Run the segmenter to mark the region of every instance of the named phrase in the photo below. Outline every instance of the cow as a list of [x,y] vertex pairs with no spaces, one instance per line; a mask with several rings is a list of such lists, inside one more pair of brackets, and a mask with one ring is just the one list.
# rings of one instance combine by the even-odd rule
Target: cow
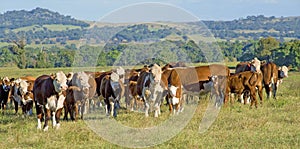
[[238,64],[237,65],[235,70],[235,74],[246,71],[259,72],[260,72],[261,62],[259,59],[255,58],[252,61],[248,62],[242,62]]
[[278,68],[278,73],[279,83],[280,85],[283,81],[283,78],[288,77],[288,72],[290,68],[287,67],[287,66],[283,66]]
[[32,115],[32,113],[33,103],[34,103],[32,91],[34,82],[31,82],[34,80],[31,80],[28,82],[25,80],[19,78],[19,79],[14,80],[12,84],[11,94],[11,98],[14,102],[15,109],[15,113],[18,114],[18,109],[20,104],[22,108],[22,112],[24,115],[29,114],[27,115]]
[[280,83],[284,77],[288,77],[288,68],[285,66],[284,66],[280,68],[274,63],[272,62],[268,62],[263,64],[262,63],[261,70],[263,74],[263,82],[267,96],[267,98],[270,98],[271,96],[271,92],[273,92],[273,98],[276,99],[276,97],[277,89]]
[[111,73],[112,74],[103,76],[100,86],[100,93],[104,98],[104,99],[106,114],[108,116],[110,115],[114,117],[117,117],[117,109],[120,108],[120,100],[121,98],[124,94],[124,80],[125,70],[121,67],[118,68],[112,71]]
[[81,102],[81,99],[84,98],[80,88],[76,86],[69,86],[66,92],[66,98],[64,104],[64,112],[65,112],[64,116],[64,120],[68,120],[68,114],[70,114],[70,117],[72,121],[77,121],[77,118],[79,114],[78,108],[78,104],[80,104],[76,101]]
[[[69,84],[69,86],[74,86],[67,90],[67,93],[65,107],[65,118],[63,119],[67,119],[67,115],[70,111],[72,120],[75,120],[72,118],[73,110],[75,108],[69,108],[72,107],[77,107],[80,112],[81,118],[82,120],[83,118],[83,114],[86,114],[87,110],[88,112],[89,105],[89,101],[95,96],[96,90],[96,82],[93,76],[84,72],[76,72],[78,73],[74,73],[72,78]],[[77,112],[75,116],[76,118],[78,113],[77,111],[76,111]],[[78,87],[75,89],[74,91],[74,87]]]
[[[229,68],[223,65],[219,64],[213,64],[209,65],[192,67],[184,67],[170,68],[176,70],[180,78],[183,87],[182,89],[183,95],[194,95],[199,96],[200,91],[201,92],[206,93],[210,92],[213,88],[213,83],[211,79],[212,76],[224,76],[226,77],[230,75],[230,72]],[[214,89],[217,90],[219,89]]]
[[[183,109],[182,90],[182,86],[179,74],[178,73],[175,69],[167,69],[163,71],[162,75],[161,80],[163,83],[164,90],[167,90],[167,98],[168,102],[167,103],[169,106],[170,113],[171,115],[173,110],[173,114],[179,114],[180,111],[181,113]],[[167,89],[166,88],[167,86]]]
[[237,74],[232,75],[227,78],[227,83],[225,97],[224,102],[227,103],[229,98],[229,94],[231,93],[235,93],[239,96],[237,97],[241,97],[244,92],[248,90],[250,94],[251,102],[250,107],[252,107],[254,103],[256,108],[257,108],[256,88],[258,88],[258,94],[262,104],[262,73],[253,72],[249,71],[244,71],[246,72],[241,72]]
[[2,108],[2,110],[3,114],[6,109],[7,104],[9,96],[9,94],[11,87],[11,83],[9,79],[7,78],[9,77],[5,77],[2,79],[2,83],[0,85],[0,108]]
[[67,83],[67,79],[65,74],[61,71],[60,71],[53,75],[54,76],[48,75],[42,75],[37,78],[34,83],[33,90],[34,100],[35,102],[37,115],[38,123],[37,129],[41,129],[41,122],[44,116],[45,116],[45,120],[43,130],[46,131],[48,130],[48,122],[52,115],[52,119],[53,127],[59,128],[61,126],[60,125],[59,121],[61,112],[65,98],[66,91],[68,87],[66,83]]
[[162,100],[164,88],[162,83],[161,80],[162,75],[162,71],[159,65],[155,64],[151,66],[150,67],[150,71],[145,71],[141,72],[139,77],[137,81],[137,93],[140,98],[144,101],[145,112],[145,116],[148,117],[149,115],[149,111],[154,105],[154,109],[155,113],[154,116],[157,117],[160,115],[160,107]]

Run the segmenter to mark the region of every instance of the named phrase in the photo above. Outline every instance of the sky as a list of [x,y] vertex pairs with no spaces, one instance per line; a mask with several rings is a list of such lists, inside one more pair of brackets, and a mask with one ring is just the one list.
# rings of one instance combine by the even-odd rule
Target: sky
[[83,0],[1,0],[0,13],[13,10],[31,10],[37,7],[45,8],[57,12],[64,15],[68,15],[77,19],[83,20],[96,21],[116,22],[129,21],[134,21],[135,18],[139,21],[146,18],[159,19],[156,21],[166,21],[162,19],[169,18],[166,20],[176,20],[180,18],[184,21],[196,18],[200,20],[232,20],[242,18],[252,15],[260,15],[281,17],[282,16],[300,16],[300,0],[158,0]]

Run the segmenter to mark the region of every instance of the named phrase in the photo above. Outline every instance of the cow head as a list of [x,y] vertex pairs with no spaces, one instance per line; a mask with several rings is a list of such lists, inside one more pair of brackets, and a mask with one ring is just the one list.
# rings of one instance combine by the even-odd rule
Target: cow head
[[285,66],[281,66],[283,67],[279,67],[279,78],[289,77],[288,76],[288,74],[289,68]]
[[[260,59],[259,61],[256,57],[251,61],[251,64],[255,67],[256,71],[256,72],[260,72],[261,63]],[[251,72],[253,69],[254,68],[251,68]]]
[[68,86],[67,85],[67,78],[65,74],[61,71],[57,72],[53,77],[53,83],[55,90],[57,93],[61,93],[62,91],[66,90]]
[[22,80],[19,82],[19,86],[18,90],[22,97],[28,92],[28,88],[29,84],[24,80]]
[[83,92],[85,96],[88,96],[89,94],[89,88],[90,86],[88,80],[89,82],[90,75],[89,75],[84,72],[77,72],[79,73],[75,73],[73,76],[72,81],[72,85],[74,85],[80,88]]
[[8,78],[9,77],[4,77],[2,80],[2,86],[5,92],[8,92],[10,89],[11,82],[10,81]]
[[151,71],[150,69],[152,75],[153,75],[154,80],[156,83],[160,82],[162,74],[162,70],[159,65],[155,64],[151,67]]

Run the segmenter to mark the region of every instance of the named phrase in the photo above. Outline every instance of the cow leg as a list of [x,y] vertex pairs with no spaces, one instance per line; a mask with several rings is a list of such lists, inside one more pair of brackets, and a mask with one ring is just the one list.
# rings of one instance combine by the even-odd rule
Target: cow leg
[[18,114],[18,103],[15,99],[14,101],[15,110],[15,114]]
[[47,131],[48,131],[48,121],[49,121],[51,116],[51,112],[50,109],[48,109],[44,108],[44,111],[46,111],[46,116],[44,124],[44,129],[42,130]]
[[112,101],[110,101],[110,115],[113,116],[114,110],[114,102]]
[[254,103],[256,108],[257,108],[257,104],[256,93],[256,89],[255,88],[250,90],[251,102],[250,108],[252,108],[252,107]]
[[145,101],[145,116],[148,117],[149,116],[149,112],[148,114],[150,106],[148,102],[149,101]]
[[81,115],[81,119],[83,119],[83,114],[85,113],[85,109],[86,105],[85,107],[86,103],[87,102],[81,102],[84,104],[81,104],[81,109],[80,107],[81,111],[80,109]]
[[59,129],[60,127],[60,118],[62,110],[62,108],[58,109],[55,113],[56,125],[56,129]]
[[42,129],[41,122],[43,118],[43,107],[41,105],[37,105],[36,103],[36,106],[37,118],[38,124],[37,129],[41,129],[41,127]]
[[258,93],[260,100],[261,106],[263,103],[263,94],[262,91],[263,93],[262,89],[263,90],[262,86],[259,86],[258,89]]
[[51,113],[52,121],[52,127],[56,127],[57,122],[56,121],[56,113],[54,112]]
[[276,95],[277,89],[279,83],[277,83],[273,85],[274,89],[273,87],[273,99],[276,99]]

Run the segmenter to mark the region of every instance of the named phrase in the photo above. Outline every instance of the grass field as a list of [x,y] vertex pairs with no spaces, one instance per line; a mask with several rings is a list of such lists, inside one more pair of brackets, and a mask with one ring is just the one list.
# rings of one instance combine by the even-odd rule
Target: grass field
[[[195,113],[184,129],[174,137],[163,143],[149,148],[300,148],[300,120],[299,116],[300,110],[300,73],[292,72],[283,82],[282,86],[279,86],[277,100],[264,98],[264,104],[256,109],[250,109],[248,105],[243,105],[237,102],[232,105],[227,105],[226,107],[222,107],[216,119],[209,129],[203,133],[199,133],[198,129],[203,116],[209,102],[207,98],[202,97],[198,103]],[[0,114],[0,138],[1,148],[125,148],[114,144],[107,141],[92,131],[87,123],[88,119],[80,120],[77,122],[61,121],[61,127],[58,131],[50,127],[48,132],[43,132],[36,129],[37,121],[35,116],[23,117],[19,115],[14,115],[13,109],[4,114]],[[121,109],[117,118],[115,119],[117,123],[136,128],[147,128],[159,125],[170,118],[167,107],[163,106],[161,118],[153,118],[153,112],[147,119],[143,113],[133,112]],[[65,68],[59,69],[35,69],[19,70],[13,68],[9,69],[0,69],[0,77],[9,74],[9,78],[21,75],[31,75],[35,76],[61,70],[68,72],[69,70]],[[105,118],[101,119],[95,119],[95,121],[104,121],[108,119],[104,116],[103,109],[98,110],[97,115]],[[187,109],[193,105],[186,105]],[[115,131],[113,128],[106,131]],[[99,125],[98,128],[106,126]],[[158,139],[161,134],[157,134]],[[175,129],[175,126],[169,125]],[[179,116],[185,114],[181,113]]]

